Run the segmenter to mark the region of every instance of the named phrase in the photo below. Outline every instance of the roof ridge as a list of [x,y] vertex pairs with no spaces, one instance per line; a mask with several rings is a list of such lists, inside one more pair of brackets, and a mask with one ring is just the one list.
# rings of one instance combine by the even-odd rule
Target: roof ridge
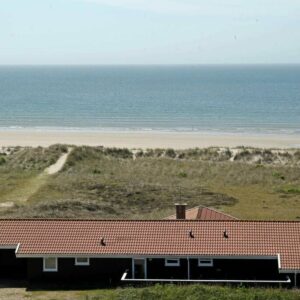
[[217,213],[222,214],[235,219],[238,220],[240,220],[236,217],[231,215],[224,212],[208,206],[198,205],[200,206],[196,206],[195,208],[197,207],[203,209],[203,208],[211,210]]

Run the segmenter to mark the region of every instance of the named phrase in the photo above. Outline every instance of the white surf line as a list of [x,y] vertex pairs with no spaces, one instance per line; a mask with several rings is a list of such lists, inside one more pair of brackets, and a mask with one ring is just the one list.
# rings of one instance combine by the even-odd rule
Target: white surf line
[[68,157],[72,150],[72,148],[68,148],[68,149],[67,153],[63,154],[55,163],[47,168],[46,168],[44,172],[49,175],[52,175],[60,171],[63,167]]

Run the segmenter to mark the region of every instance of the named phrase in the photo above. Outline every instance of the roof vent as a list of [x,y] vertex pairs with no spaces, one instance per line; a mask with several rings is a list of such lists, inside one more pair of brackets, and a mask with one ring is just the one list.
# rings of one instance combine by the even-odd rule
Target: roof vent
[[104,240],[104,237],[101,237],[100,244],[103,246],[107,245],[106,244]]
[[189,232],[189,234],[190,238],[194,238],[194,235],[191,229]]
[[225,230],[223,233],[223,237],[227,239],[229,238],[227,231]]

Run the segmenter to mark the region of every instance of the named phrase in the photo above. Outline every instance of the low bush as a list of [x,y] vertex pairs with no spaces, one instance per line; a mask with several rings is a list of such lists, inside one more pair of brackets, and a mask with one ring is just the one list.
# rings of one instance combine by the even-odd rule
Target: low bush
[[2,156],[0,156],[0,166],[5,164],[6,163],[6,159]]
[[285,176],[278,172],[273,172],[272,176],[279,179],[284,180],[285,180]]
[[292,186],[288,187],[285,187],[281,189],[280,188],[280,192],[287,194],[300,194],[300,187]]
[[206,285],[176,285],[168,284],[164,285],[157,284],[157,285],[148,287],[138,288],[131,287],[123,288],[107,291],[95,291],[90,297],[85,299],[102,300],[110,299],[113,300],[192,300],[267,300],[294,300],[299,299],[300,295],[299,291],[271,288],[249,288],[241,286],[237,287]]
[[176,153],[174,149],[167,149],[165,152],[165,156],[172,158],[175,158],[176,157]]

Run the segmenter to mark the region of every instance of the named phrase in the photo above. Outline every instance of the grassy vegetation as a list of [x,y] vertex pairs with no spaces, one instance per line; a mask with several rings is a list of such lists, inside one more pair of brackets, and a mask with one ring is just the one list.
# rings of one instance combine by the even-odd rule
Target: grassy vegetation
[[296,194],[300,195],[300,187],[294,186],[286,186],[282,187],[280,190],[279,188],[279,192],[283,193],[284,194]]
[[[171,149],[157,149],[133,151],[122,149],[95,147],[74,147],[62,171],[54,175],[41,178],[40,174],[44,168],[55,162],[68,147],[57,145],[49,148],[16,149],[10,154],[5,156],[6,163],[0,167],[0,203],[6,201],[15,201],[15,207],[0,210],[0,216],[5,217],[71,217],[94,218],[161,218],[174,213],[173,203],[178,201],[185,202],[191,207],[200,204],[219,208],[240,218],[253,219],[300,219],[300,197],[299,193],[300,181],[300,156],[297,151],[284,152],[277,150],[249,149],[241,148],[237,150],[213,148],[178,151]],[[16,201],[20,193],[29,195],[26,202]],[[38,180],[44,180],[42,184]],[[284,160],[279,161],[284,156]]]
[[162,217],[173,211],[173,203],[181,199],[193,206],[201,203],[205,205],[219,205],[224,204],[232,205],[236,200],[220,193],[213,193],[202,187],[197,177],[187,175],[194,162],[181,162],[179,168],[174,160],[163,158],[146,158],[132,159],[132,153],[127,150],[82,147],[73,150],[62,172],[50,178],[44,186],[31,197],[27,205],[13,208],[14,212],[18,211],[23,215],[37,216],[76,217],[104,217],[108,218],[121,217],[134,217],[138,218],[145,217],[149,218],[155,216]]
[[[94,290],[68,291],[31,291],[27,292],[21,289],[11,289],[7,292],[9,295],[1,293],[5,298],[2,299],[30,299],[39,300],[54,299],[91,300],[175,300],[173,299],[182,300],[261,300],[293,300],[300,299],[300,294],[299,290],[291,290],[264,288],[229,287],[223,286],[195,285],[182,285],[182,286],[168,284],[170,285],[158,285],[140,288],[129,287],[125,288]],[[12,298],[8,297],[12,294]]]
[[36,148],[22,148],[18,147],[14,148],[8,148],[0,154],[0,202],[7,202],[11,201],[18,202],[26,198],[26,195],[33,192],[43,179],[39,176],[44,169],[54,163],[60,156],[63,153],[67,150],[67,147],[60,145],[54,145],[48,148],[44,148],[40,147]]
[[[70,217],[93,218],[161,218],[174,213],[174,202],[186,202],[190,207],[201,204],[218,208],[240,218],[253,219],[285,219],[296,220],[300,218],[300,151],[295,150],[288,152],[246,148],[232,149],[209,148],[205,149],[192,149],[181,151],[158,149],[131,151],[127,149],[120,149],[96,147],[74,147],[63,169],[55,175],[44,175],[44,169],[55,162],[67,150],[66,146],[57,145],[47,148],[16,148],[6,149],[0,153],[0,216],[5,217]],[[152,287],[136,288],[121,288],[109,290],[75,291],[28,291],[17,289],[1,290],[0,299],[49,299],[172,299],[256,299],[300,299],[300,292],[292,290],[250,288],[239,288],[203,285],[178,286],[168,285],[157,285]],[[11,200],[15,205],[9,209],[1,205]]]

